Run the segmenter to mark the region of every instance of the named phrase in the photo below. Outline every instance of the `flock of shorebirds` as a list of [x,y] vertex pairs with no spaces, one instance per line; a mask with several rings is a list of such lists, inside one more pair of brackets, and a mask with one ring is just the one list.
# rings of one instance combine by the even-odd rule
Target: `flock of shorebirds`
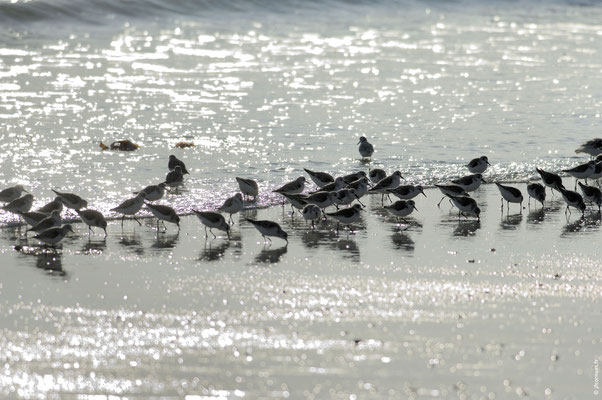
[[[361,171],[336,178],[325,172],[318,172],[304,169],[318,190],[304,194],[306,178],[302,176],[272,191],[289,202],[293,210],[298,209],[304,219],[314,227],[315,221],[330,217],[337,221],[337,233],[340,223],[348,225],[358,221],[364,206],[360,199],[367,194],[381,194],[382,206],[398,219],[408,217],[416,208],[413,198],[421,194],[425,196],[422,185],[401,185],[402,175],[398,170],[389,175],[383,169],[371,169],[368,173]],[[88,227],[91,235],[94,227],[103,229],[106,237],[107,220],[101,212],[88,208],[88,202],[76,194],[54,191],[56,198],[36,211],[31,211],[34,198],[21,184],[0,191],[0,202],[8,203],[1,209],[16,214],[32,227],[26,230],[38,233],[33,237],[48,246],[56,246],[73,229],[70,224],[62,225],[61,213],[65,207],[74,211]],[[599,213],[602,203],[602,194],[599,188],[587,185],[587,179],[596,180],[602,177],[602,139],[593,139],[583,144],[575,152],[588,154],[595,159],[570,169],[562,171],[576,178],[575,191],[566,189],[559,174],[536,168],[544,184],[528,183],[527,190],[529,197],[544,204],[546,197],[546,187],[559,192],[566,203],[566,214],[573,207],[585,213],[586,207],[584,199],[596,205]],[[122,226],[126,216],[130,216],[141,225],[135,215],[145,206],[157,219],[157,231],[161,222],[166,229],[165,222],[176,224],[179,232],[180,217],[172,207],[154,203],[163,198],[168,188],[177,189],[184,181],[184,175],[190,174],[182,161],[171,155],[168,162],[168,172],[164,182],[146,187],[111,210],[122,215],[121,222]],[[480,210],[476,201],[469,195],[484,182],[482,175],[491,164],[485,155],[470,161],[466,166],[470,174],[445,184],[435,185],[444,195],[438,205],[446,198],[458,209],[458,217],[474,216],[480,220]],[[215,236],[212,229],[224,231],[230,239],[230,225],[222,213],[229,214],[229,221],[233,223],[232,216],[244,209],[244,196],[255,201],[259,193],[259,187],[255,180],[236,177],[241,192],[226,200],[217,211],[193,211],[205,228],[205,234],[208,238],[207,228]],[[278,237],[288,242],[288,234],[274,221],[246,219],[258,230],[265,240],[271,241],[270,237]],[[505,200],[509,211],[510,203],[518,203],[522,212],[523,195],[519,189],[495,182],[501,194],[502,212]],[[359,153],[363,159],[371,159],[375,148],[364,136],[359,139]],[[385,206],[384,197],[396,196],[399,200]],[[335,206],[336,211],[326,212],[327,207]],[[577,183],[583,195],[576,191]]]

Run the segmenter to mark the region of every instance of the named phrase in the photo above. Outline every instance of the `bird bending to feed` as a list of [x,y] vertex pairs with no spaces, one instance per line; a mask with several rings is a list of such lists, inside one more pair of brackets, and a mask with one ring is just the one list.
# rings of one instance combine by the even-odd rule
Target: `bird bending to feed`
[[370,170],[368,175],[372,183],[376,184],[387,176],[386,172],[382,169],[377,168],[375,169]]
[[461,187],[457,185],[447,185],[435,184],[435,185],[442,193],[444,195],[437,205],[439,207],[441,202],[447,197],[444,196],[455,196],[453,197],[469,196],[467,192]]
[[92,233],[92,227],[98,227],[104,230],[105,238],[107,235],[107,222],[104,216],[101,212],[95,210],[89,209],[84,210],[78,210],[76,211],[81,219],[89,228],[89,233]]
[[565,189],[561,189],[560,191],[564,200],[567,205],[565,212],[566,215],[567,211],[570,215],[570,211],[569,207],[573,207],[579,209],[582,213],[584,215],[586,207],[582,197],[580,194],[574,191],[570,191]]
[[31,228],[27,230],[27,232],[32,231],[39,233],[51,228],[61,225],[61,221],[60,212],[54,210],[51,215],[45,218],[39,222]]
[[372,154],[374,153],[374,149],[373,145],[369,143],[366,137],[363,136],[359,138],[359,142],[356,144],[359,144],[359,152],[363,159],[364,158],[371,158]]
[[168,167],[169,171],[174,171],[176,166],[180,166],[182,174],[187,175],[185,174],[190,174],[189,173],[183,161],[179,160],[175,155],[171,155],[169,156]]
[[595,161],[590,161],[587,163],[581,164],[573,168],[562,171],[567,173],[575,178],[576,178],[575,189],[577,184],[577,180],[581,179],[585,179],[585,183],[587,184],[587,179],[594,173],[596,166]]
[[33,237],[47,245],[54,246],[60,242],[67,234],[69,232],[74,232],[71,225],[68,224],[61,227],[57,227],[46,230]]
[[380,181],[374,186],[369,191],[369,193],[382,193],[381,201],[384,206],[384,199],[385,193],[388,197],[389,195],[387,191],[393,189],[397,188],[400,184],[401,179],[403,179],[400,171],[395,171],[393,174],[385,178]]
[[59,192],[53,189],[52,190],[61,200],[61,201],[65,207],[75,210],[79,210],[87,207],[87,201],[83,199],[79,196],[71,193],[65,193]]
[[331,175],[327,173],[323,172],[318,172],[314,171],[304,168],[304,170],[310,177],[315,184],[320,188],[332,182],[334,182],[334,177]]
[[317,206],[312,204],[308,204],[303,208],[301,213],[302,213],[303,218],[307,221],[311,221],[312,226],[312,230],[315,226],[315,220],[319,219],[321,216],[321,209]]
[[602,201],[602,192],[597,188],[592,186],[588,186],[583,184],[579,181],[579,185],[583,194],[583,197],[598,206],[599,212],[600,212]]
[[424,195],[426,198],[426,195],[423,190],[423,187],[419,185],[415,186],[413,185],[401,185],[394,189],[387,190],[388,193],[390,193],[403,200],[409,200],[414,198],[420,194]]
[[264,220],[257,220],[247,219],[247,221],[253,225],[261,234],[265,240],[271,241],[270,237],[277,237],[282,239],[286,241],[286,245],[288,245],[288,234],[282,229],[278,223],[272,221]]
[[144,192],[140,192],[133,198],[131,198],[124,201],[118,206],[110,210],[124,215],[121,220],[122,227],[126,215],[132,215],[134,220],[140,224],[138,225],[142,225],[141,223],[135,216],[136,213],[139,212],[143,205],[146,195]]
[[[540,176],[545,186],[549,187],[554,190],[560,191],[560,189],[564,189],[564,186],[562,182],[562,178],[557,174],[545,171],[537,167],[536,170]],[[553,195],[553,190],[552,193]]]
[[531,198],[533,198],[537,201],[541,202],[543,208],[544,202],[546,197],[545,188],[544,186],[538,183],[531,183],[527,185],[527,190],[529,197],[529,205],[530,203]]
[[145,203],[147,208],[157,219],[157,231],[159,228],[159,220],[163,223],[165,230],[168,230],[164,223],[164,221],[176,224],[178,228],[178,232],[180,231],[180,227],[179,222],[180,222],[180,218],[174,209],[168,206],[164,205]]
[[349,208],[344,208],[332,213],[327,213],[327,215],[337,220],[337,233],[339,230],[339,223],[343,223],[347,225],[352,232],[350,224],[355,222],[359,220],[361,215],[362,207],[360,204],[356,204]]
[[453,205],[457,207],[459,211],[458,214],[458,218],[465,213],[473,214],[477,216],[477,220],[480,221],[480,210],[476,202],[473,198],[469,197],[463,197],[455,196],[447,194],[451,201]]
[[258,196],[258,183],[254,180],[237,177],[235,178],[238,183],[240,190],[243,194],[243,195],[247,196],[247,200],[249,199],[249,195],[253,197],[253,201],[256,201],[256,197]]
[[602,138],[596,138],[588,141],[582,144],[579,148],[575,150],[575,153],[584,153],[588,154],[593,157],[594,157],[602,153]]
[[399,218],[403,218],[411,214],[414,210],[418,211],[413,200],[399,200],[392,204],[384,207],[386,209],[394,215],[395,215],[399,223]]
[[0,191],[0,202],[10,203],[11,202],[19,198],[20,197],[22,192],[28,193],[24,188],[22,185],[15,185],[17,186],[10,187]]
[[164,182],[167,186],[172,187],[177,189],[179,186],[183,184],[183,180],[184,180],[182,169],[180,165],[175,165],[174,170],[167,173],[166,177]]
[[454,184],[463,188],[466,192],[470,192],[475,190],[479,188],[482,183],[487,183],[483,179],[481,174],[475,174],[471,175],[465,176],[450,182]]
[[471,173],[476,174],[481,174],[491,165],[488,161],[488,158],[485,156],[481,156],[481,157],[473,159],[469,162],[466,166]]
[[500,184],[496,182],[496,186],[497,186],[502,196],[501,205],[503,211],[503,201],[506,200],[507,202],[507,208],[509,211],[509,203],[520,203],[520,213],[522,213],[522,207],[523,197],[521,191],[518,189],[513,187]]
[[19,198],[12,201],[8,204],[1,208],[4,210],[10,212],[19,214],[20,213],[28,212],[32,208],[33,202],[33,195],[29,194]]
[[207,228],[209,228],[209,230],[215,239],[217,237],[212,231],[213,228],[223,231],[227,233],[228,239],[230,239],[230,226],[222,215],[218,213],[210,211],[200,211],[192,210],[200,221],[205,227],[205,232],[206,238],[208,237]]
[[143,192],[146,194],[145,201],[150,202],[159,200],[164,197],[166,184],[165,183],[161,183],[157,185],[150,185],[138,192],[132,193],[137,195],[138,193]]
[[229,220],[234,224],[232,219],[232,215],[238,213],[243,209],[244,205],[242,195],[241,193],[237,193],[232,197],[228,198],[218,210],[222,212],[228,213],[230,215]]

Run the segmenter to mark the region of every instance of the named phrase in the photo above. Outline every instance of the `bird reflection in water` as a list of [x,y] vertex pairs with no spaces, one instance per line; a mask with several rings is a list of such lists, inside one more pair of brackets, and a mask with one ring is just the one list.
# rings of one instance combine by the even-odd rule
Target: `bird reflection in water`
[[121,237],[118,243],[137,254],[142,255],[144,254],[144,249],[141,244],[139,236],[134,232],[129,233],[124,233]]
[[279,262],[282,256],[288,252],[288,246],[283,246],[276,249],[272,249],[268,246],[261,251],[255,258],[255,262],[260,263],[275,263]]
[[106,249],[107,244],[106,242],[106,238],[101,240],[92,240],[91,240],[90,236],[89,239],[84,245],[82,249],[82,253],[85,254],[102,254]]
[[357,244],[354,240],[348,239],[341,239],[337,241],[333,242],[332,248],[336,250],[340,250],[343,257],[350,260],[354,262],[360,262],[360,252]]
[[475,235],[477,230],[481,228],[481,224],[480,221],[468,220],[462,220],[458,222],[456,227],[453,232],[453,236],[459,236],[466,237]]
[[331,242],[336,239],[336,232],[329,230],[311,230],[305,231],[302,235],[302,241],[306,247],[311,248],[317,248],[321,244]]
[[63,277],[67,276],[67,274],[62,267],[62,255],[54,250],[45,247],[35,246],[28,246],[16,245],[15,250],[26,256],[34,256],[36,259],[35,266],[51,274]]
[[508,215],[504,218],[502,214],[500,226],[502,230],[517,230],[521,222],[522,222],[523,216],[522,214],[516,214],[512,215]]
[[545,210],[544,208],[540,208],[535,210],[528,213],[527,220],[527,224],[533,225],[537,225],[541,224],[544,220],[545,216]]
[[198,261],[216,261],[221,259],[225,255],[226,251],[230,246],[232,242],[229,240],[225,240],[218,243],[210,242],[206,241],[203,250],[201,251]]
[[391,238],[394,245],[395,249],[401,249],[406,251],[413,252],[415,248],[415,243],[409,235],[403,232],[396,231],[392,234]]
[[152,244],[152,248],[157,249],[170,249],[175,248],[179,238],[179,231],[175,234],[171,234],[169,235],[161,233],[156,235],[156,241]]

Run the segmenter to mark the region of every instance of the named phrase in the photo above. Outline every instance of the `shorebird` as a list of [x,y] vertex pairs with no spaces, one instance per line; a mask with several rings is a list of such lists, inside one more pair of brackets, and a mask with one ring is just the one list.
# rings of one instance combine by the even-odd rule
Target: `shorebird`
[[180,185],[182,185],[184,180],[183,176],[183,172],[181,166],[177,164],[174,168],[174,170],[167,173],[166,177],[164,182],[167,186],[172,187],[177,189]]
[[582,144],[579,148],[574,151],[577,153],[586,153],[593,157],[594,157],[602,153],[602,139],[598,138],[594,138]]
[[289,182],[278,188],[272,191],[281,194],[300,194],[304,190],[304,186],[306,182],[305,177],[301,176],[293,181]]
[[359,179],[366,177],[366,173],[363,171],[359,171],[357,172],[345,175],[342,177],[345,184],[348,184]]
[[401,185],[394,189],[389,190],[386,192],[390,193],[403,200],[409,200],[414,198],[418,195],[421,194],[427,197],[423,190],[423,187],[419,185],[416,186],[412,185]]
[[315,226],[315,222],[313,222],[321,217],[321,209],[317,206],[312,204],[308,204],[303,208],[301,213],[302,213],[303,218],[307,221],[311,221],[312,226],[312,230]]
[[589,163],[581,164],[573,168],[562,171],[567,173],[575,178],[576,178],[575,187],[576,188],[578,179],[585,179],[585,183],[587,184],[587,179],[594,173],[596,166],[595,160],[587,162]]
[[565,212],[565,216],[568,211],[569,215],[571,213],[569,207],[573,207],[579,209],[582,213],[584,215],[586,207],[582,197],[580,194],[574,191],[570,191],[565,189],[561,189],[560,191],[567,206]]
[[39,212],[49,215],[53,212],[51,211],[57,210],[60,212],[64,211],[63,210],[63,202],[62,202],[60,197],[56,197],[56,198],[42,207],[37,210]]
[[32,211],[34,212],[18,212],[18,213],[28,225],[33,226],[37,225],[38,223],[49,216],[48,214],[37,211]]
[[[562,178],[558,175],[554,173],[548,172],[538,168],[536,170],[540,176],[545,186],[549,187],[554,190],[560,191],[560,189],[564,189],[564,186],[562,182]],[[553,196],[553,190],[552,193]]]
[[51,215],[43,219],[31,228],[27,230],[27,232],[32,231],[39,233],[51,228],[56,227],[61,225],[61,220],[60,213],[56,210],[51,213]]
[[323,210],[331,205],[335,204],[336,198],[336,192],[331,192],[322,191],[315,193],[308,196],[304,199],[308,204],[313,204],[317,206]]
[[364,177],[354,181],[347,185],[347,188],[351,189],[355,189],[356,193],[356,195],[360,198],[364,196],[367,192],[369,188],[368,185],[368,178]]
[[531,183],[527,185],[527,190],[529,197],[529,206],[531,198],[533,198],[537,201],[541,202],[543,208],[544,202],[546,197],[545,188],[544,186],[538,183]]
[[513,187],[500,184],[496,182],[496,186],[497,186],[500,192],[502,197],[501,202],[501,207],[503,211],[503,201],[506,200],[507,202],[507,208],[509,212],[509,202],[516,203],[520,203],[520,213],[522,213],[522,207],[523,197],[521,191],[518,189]]
[[60,199],[64,206],[70,209],[79,210],[87,207],[87,201],[83,199],[79,196],[71,193],[67,193],[59,192],[53,189],[51,189]]
[[182,174],[189,174],[189,173],[183,161],[179,160],[175,155],[171,155],[169,156],[168,167],[169,171],[174,171],[176,166],[180,166]]
[[360,205],[365,206],[360,200],[359,196],[356,194],[356,190],[354,189],[345,188],[340,190],[335,193],[334,201],[337,206],[343,205],[343,206],[351,204],[356,199],[360,204]]
[[301,194],[295,195],[281,194],[290,202],[291,206],[292,214],[294,214],[294,210],[296,209],[300,210],[304,208],[307,204],[306,197],[307,199],[307,195]]
[[139,212],[143,205],[146,195],[144,192],[140,192],[133,198],[131,198],[124,201],[118,206],[110,210],[124,215],[121,220],[122,227],[126,215],[132,215],[134,220],[140,224],[138,225],[142,225],[141,223],[135,216],[136,213]]
[[215,239],[217,237],[212,231],[213,228],[227,232],[228,239],[230,239],[230,227],[223,216],[218,213],[210,211],[200,211],[192,210],[200,221],[205,227],[205,232],[206,238],[208,237],[207,228],[209,228],[209,230]]
[[460,197],[451,195],[447,195],[450,199],[453,205],[457,207],[459,210],[458,214],[458,218],[465,213],[476,214],[478,221],[480,221],[480,210],[476,202],[473,198],[469,197]]
[[165,221],[176,224],[178,228],[178,232],[180,231],[180,227],[179,222],[180,222],[180,218],[174,209],[165,205],[145,203],[146,208],[157,218],[157,231],[159,231],[159,221],[163,221],[162,222],[166,232],[167,228],[164,223]]
[[232,219],[232,215],[238,213],[243,209],[244,205],[242,195],[241,193],[237,193],[232,197],[228,198],[222,205],[222,206],[218,208],[218,211],[228,213],[230,217],[229,218],[230,222],[234,225],[234,221]]
[[17,186],[10,187],[0,191],[0,202],[10,203],[11,202],[19,198],[20,198],[22,192],[28,193],[24,188],[22,185],[15,185]]
[[144,201],[151,202],[159,200],[164,197],[166,184],[164,183],[160,183],[157,185],[150,185],[138,192],[134,192],[135,195],[141,192],[144,192],[146,196]]
[[602,192],[597,188],[592,186],[588,186],[583,184],[579,181],[579,185],[583,194],[583,197],[598,206],[600,212],[601,207],[602,203]]
[[107,222],[104,216],[101,212],[95,210],[89,209],[84,210],[78,210],[76,211],[83,222],[88,225],[90,234],[93,232],[92,227],[98,227],[104,230],[105,238],[107,235]]
[[488,166],[492,165],[488,162],[488,158],[485,156],[481,156],[481,157],[473,159],[469,162],[466,166],[471,173],[476,174],[481,174],[486,170]]
[[465,176],[450,182],[454,184],[463,188],[466,192],[470,192],[475,190],[479,188],[482,183],[486,183],[482,178],[482,174],[475,174],[471,175]]
[[356,204],[349,208],[341,209],[335,212],[325,214],[337,220],[337,234],[339,230],[339,223],[347,224],[351,231],[350,224],[355,222],[359,220],[361,215],[362,207],[360,204]]
[[54,247],[57,244],[66,236],[68,232],[74,232],[71,226],[68,224],[61,227],[57,227],[46,230],[33,237],[46,244]]
[[33,195],[29,194],[19,198],[12,201],[8,204],[1,208],[4,210],[10,212],[19,214],[20,213],[28,212],[32,208],[33,202]]
[[378,169],[373,169],[369,171],[369,177],[371,182],[375,184],[386,177],[387,175],[385,170],[376,168]]
[[377,193],[381,193],[382,195],[381,201],[384,206],[384,198],[385,194],[389,196],[387,192],[389,190],[394,189],[400,185],[400,182],[403,178],[400,171],[395,171],[393,174],[385,178],[380,181],[367,192]]
[[236,180],[243,195],[247,196],[247,200],[249,200],[249,197],[252,196],[255,202],[258,195],[258,185],[255,180],[236,177]]
[[265,242],[266,238],[270,243],[271,241],[270,237],[277,237],[282,239],[286,241],[286,245],[288,246],[288,234],[282,229],[278,223],[272,221],[264,220],[259,220],[247,219],[247,221],[253,225],[261,234],[263,237]]
[[447,185],[435,184],[435,185],[442,193],[444,195],[437,205],[437,207],[439,207],[441,202],[447,197],[444,196],[458,197],[465,196],[469,196],[467,192],[461,187],[457,185]]
[[394,215],[395,215],[399,223],[399,218],[403,218],[411,214],[414,210],[418,211],[413,200],[399,200],[392,204],[384,207],[386,209]]
[[363,159],[367,158],[371,158],[372,154],[374,153],[374,149],[373,145],[369,143],[366,137],[363,136],[359,138],[359,142],[357,143],[359,146],[358,150]]
[[317,190],[309,193],[312,194],[324,191],[337,191],[341,189],[345,188],[346,185],[344,177],[337,177],[334,181],[330,183],[323,186]]
[[332,182],[334,182],[334,177],[331,175],[327,173],[323,172],[318,172],[314,171],[304,168],[304,170],[310,177],[315,184],[320,188]]

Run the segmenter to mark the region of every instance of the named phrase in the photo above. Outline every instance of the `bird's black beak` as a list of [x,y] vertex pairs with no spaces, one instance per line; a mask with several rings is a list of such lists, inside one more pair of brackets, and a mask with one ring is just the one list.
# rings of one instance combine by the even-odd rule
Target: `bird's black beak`
[[418,211],[418,209],[414,206],[413,205],[414,210]]
[[487,161],[486,160],[486,164],[490,166],[492,165]]
[[488,183],[483,179],[481,179],[481,183]]
[[422,194],[426,197],[427,197],[425,193],[422,191],[421,190],[421,194]]

